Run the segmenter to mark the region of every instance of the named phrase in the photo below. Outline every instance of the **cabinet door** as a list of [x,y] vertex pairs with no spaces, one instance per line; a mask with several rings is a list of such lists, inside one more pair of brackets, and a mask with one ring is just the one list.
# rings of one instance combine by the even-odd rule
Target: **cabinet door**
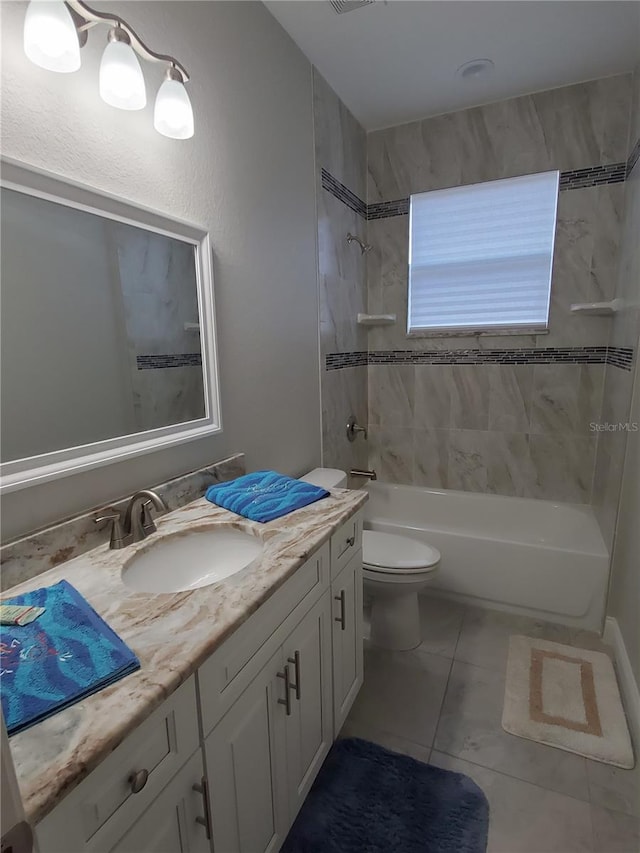
[[363,682],[363,614],[362,591],[362,552],[358,551],[352,558],[332,583],[332,592],[333,686],[334,708],[334,736],[337,736],[343,724]]
[[148,808],[119,842],[111,849],[111,853],[210,853],[210,843],[207,837],[207,830],[196,818],[206,821],[202,795],[195,790],[193,786],[200,786],[203,773],[202,756],[199,748],[185,766],[162,791],[152,805]]
[[330,748],[333,738],[333,723],[331,667],[330,601],[328,591],[306,615],[283,644],[284,665],[288,668],[290,712],[286,717],[287,766],[290,824],[294,820]]
[[282,672],[282,652],[280,648],[219,722],[205,741],[205,754],[208,771],[214,849],[223,853],[262,853],[279,850],[287,831],[285,728],[285,706],[277,701],[284,700],[284,680],[277,675]]

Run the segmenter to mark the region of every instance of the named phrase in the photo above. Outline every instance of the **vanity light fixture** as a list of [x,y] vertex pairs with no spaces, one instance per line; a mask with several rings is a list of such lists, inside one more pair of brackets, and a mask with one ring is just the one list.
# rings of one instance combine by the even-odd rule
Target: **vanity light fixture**
[[119,16],[95,11],[80,0],[31,0],[28,6],[24,26],[24,47],[27,57],[37,65],[51,71],[72,72],[80,68],[80,48],[86,44],[89,29],[100,24],[109,26],[108,42],[101,60],[99,79],[99,92],[105,102],[122,110],[142,110],[146,104],[146,88],[139,57],[149,62],[160,63],[167,65],[166,77],[157,94],[154,112],[154,127],[160,133],[170,138],[187,139],[194,135],[193,109],[184,84],[190,79],[187,71],[174,57],[157,53],[148,48],[127,22]]
[[32,0],[27,9],[24,25],[24,49],[27,56],[33,63],[47,70],[65,73],[73,72],[80,68],[80,45],[75,23],[68,8],[62,0],[51,2],[44,0]]
[[99,89],[101,97],[106,103],[118,108],[128,110],[136,110],[143,109],[146,105],[146,93],[144,77],[137,57],[131,46],[130,38],[122,27],[115,27],[109,31],[108,42],[101,60],[99,75]]
[[194,133],[194,120],[192,107],[179,73],[171,66],[166,73],[166,77],[159,90],[156,98],[154,110],[154,128],[163,135],[178,139],[183,139],[192,137]]

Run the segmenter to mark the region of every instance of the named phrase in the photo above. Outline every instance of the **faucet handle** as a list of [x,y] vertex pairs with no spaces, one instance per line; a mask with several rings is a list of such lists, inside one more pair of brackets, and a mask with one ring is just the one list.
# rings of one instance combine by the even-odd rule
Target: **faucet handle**
[[145,537],[157,530],[154,520],[150,512],[150,510],[153,505],[153,501],[149,499],[142,504],[140,522],[145,535]]
[[358,425],[356,421],[355,416],[351,415],[346,425],[346,431],[347,439],[351,442],[355,441],[358,433],[362,433],[365,440],[368,438],[368,433],[367,429]]
[[121,549],[131,542],[131,536],[124,533],[123,525],[123,517],[121,512],[113,507],[109,507],[93,520],[95,524],[99,524],[105,521],[112,521],[110,541],[110,549]]

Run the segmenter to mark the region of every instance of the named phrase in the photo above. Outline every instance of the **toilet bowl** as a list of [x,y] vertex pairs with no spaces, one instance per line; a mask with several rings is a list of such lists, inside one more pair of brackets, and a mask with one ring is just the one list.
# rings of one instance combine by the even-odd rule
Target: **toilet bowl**
[[[375,645],[392,650],[407,650],[417,647],[421,641],[418,595],[429,583],[440,563],[440,552],[428,544],[403,536],[370,530],[363,530],[363,579],[364,589],[372,601],[371,624],[371,640]],[[346,488],[347,481],[346,473],[337,469],[316,468],[300,479],[325,488]]]
[[440,562],[440,553],[436,548],[405,536],[369,530],[363,530],[363,567],[364,589],[372,599],[371,622],[371,640],[375,645],[392,650],[409,650],[421,644],[421,634],[418,595],[429,583]]

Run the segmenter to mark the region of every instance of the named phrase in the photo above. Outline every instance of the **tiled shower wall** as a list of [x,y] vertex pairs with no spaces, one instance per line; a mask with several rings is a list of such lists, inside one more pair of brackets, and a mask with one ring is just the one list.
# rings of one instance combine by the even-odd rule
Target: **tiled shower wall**
[[[600,420],[605,369],[611,377],[629,373],[630,350],[609,352],[609,360],[624,365],[605,367],[612,319],[570,314],[571,303],[608,300],[616,295],[617,257],[624,201],[631,77],[624,75],[509,100],[368,134],[368,240],[374,247],[367,257],[369,312],[397,314],[395,325],[372,329],[368,334],[370,462],[384,481],[581,502],[591,501],[598,434],[590,426]],[[561,170],[561,175],[549,332],[543,336],[405,337],[408,253],[408,196],[412,193],[553,169]],[[621,332],[612,339],[622,347],[636,346],[632,335]],[[353,350],[365,348],[359,340],[351,342]],[[444,363],[432,363],[439,352]]]
[[[353,208],[365,206],[361,200],[366,196],[366,133],[320,75],[313,69],[315,145],[317,184],[318,252],[318,280],[319,284],[323,465],[348,471],[352,467],[367,466],[368,447],[361,435],[353,444],[346,439],[346,423],[350,415],[354,415],[359,423],[366,426],[368,416],[366,363],[339,370],[329,371],[325,370],[326,359],[336,353],[367,350],[366,331],[356,323],[357,313],[366,311],[367,295],[365,258],[356,244],[346,244],[348,232],[366,241],[366,219]],[[334,178],[335,194],[323,188],[328,173]]]
[[[617,282],[615,294],[620,301],[620,311],[614,315],[611,326],[610,347],[638,348],[640,328],[640,63],[633,76],[631,121],[627,147],[629,168],[625,185],[624,210]],[[634,372],[606,365],[601,421],[606,428],[598,435],[593,500],[606,543],[611,547],[620,492],[627,435],[623,425],[628,422]]]

